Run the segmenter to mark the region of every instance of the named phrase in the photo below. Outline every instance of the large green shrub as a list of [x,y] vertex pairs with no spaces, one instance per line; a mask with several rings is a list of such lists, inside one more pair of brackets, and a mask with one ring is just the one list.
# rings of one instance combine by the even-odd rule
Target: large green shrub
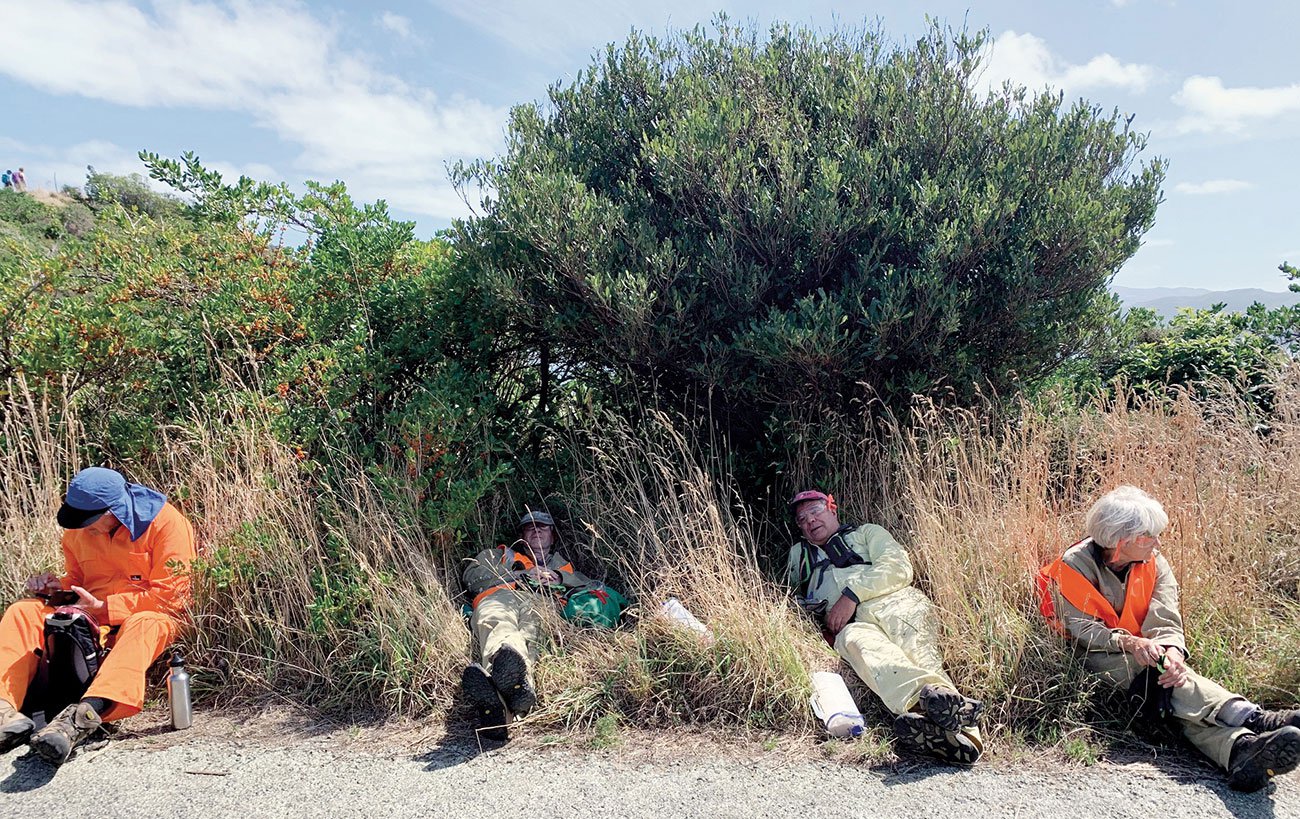
[[[183,163],[145,155],[154,174],[194,197],[191,207],[152,217],[114,197],[98,197],[93,225],[83,238],[68,238],[54,251],[30,243],[14,244],[11,255],[0,254],[0,381],[21,374],[31,387],[72,398],[96,450],[86,456],[120,463],[154,458],[164,426],[188,423],[199,407],[214,414],[232,400],[261,407],[276,419],[276,436],[329,470],[337,451],[366,459],[381,484],[389,475],[417,485],[432,527],[454,532],[505,470],[492,456],[496,443],[480,418],[493,416],[495,401],[489,374],[443,352],[455,349],[447,316],[453,252],[445,240],[416,241],[410,224],[391,219],[382,203],[363,207],[353,202],[342,185],[310,185],[306,196],[246,179],[230,186],[189,156]],[[297,244],[284,241],[289,227],[298,231]]]
[[1274,380],[1279,369],[1288,361],[1286,336],[1294,336],[1298,326],[1296,309],[1285,307],[1270,310],[1257,303],[1244,313],[1225,313],[1223,305],[1201,310],[1184,309],[1165,325],[1150,314],[1126,317],[1126,323],[1131,326],[1145,322],[1146,326],[1135,335],[1131,345],[1117,350],[1099,364],[1101,380],[1107,384],[1119,381],[1141,392],[1165,393],[1172,388],[1188,388],[1200,396],[1217,385],[1227,384],[1250,395],[1257,406],[1268,409],[1272,405]]
[[744,452],[761,440],[763,430],[795,419],[859,412],[862,400],[877,396],[898,408],[918,393],[962,402],[988,384],[998,390],[1048,374],[1089,337],[1106,284],[1150,225],[1160,196],[1163,162],[1134,163],[1145,141],[1117,114],[1009,88],[984,98],[974,91],[982,38],[934,31],[910,47],[892,47],[875,33],[820,33],[780,25],[762,35],[723,22],[712,32],[700,29],[661,40],[633,34],[568,83],[551,87],[548,105],[513,110],[505,156],[459,168],[459,182],[485,190],[480,215],[456,225],[457,250],[499,315],[496,342],[502,358],[532,363],[521,375],[542,411],[557,379],[643,399],[649,392],[706,406]]

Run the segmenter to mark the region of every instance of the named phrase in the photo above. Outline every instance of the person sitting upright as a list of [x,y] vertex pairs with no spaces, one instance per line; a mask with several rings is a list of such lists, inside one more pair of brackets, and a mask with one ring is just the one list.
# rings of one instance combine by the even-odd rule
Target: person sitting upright
[[1268,711],[1193,671],[1187,664],[1189,657],[1179,606],[1178,585],[1168,561],[1157,551],[1169,517],[1159,502],[1135,486],[1120,486],[1100,497],[1085,517],[1087,537],[1070,547],[1061,558],[1045,567],[1039,578],[1042,611],[1051,623],[1073,640],[1087,671],[1107,684],[1127,691],[1145,713],[1171,719],[1200,751],[1228,772],[1228,782],[1235,790],[1254,791],[1264,787],[1272,776],[1294,770],[1300,757],[1300,710]]
[[943,667],[937,636],[938,628],[931,601],[912,584],[913,570],[906,552],[884,528],[873,524],[841,524],[834,497],[817,489],[797,493],[789,503],[803,538],[790,547],[787,570],[789,583],[800,603],[819,622],[828,641],[896,717],[893,727],[901,745],[910,751],[927,754],[951,763],[972,764],[981,756],[982,742],[977,725],[982,703],[959,694]]
[[139,713],[144,702],[146,669],[178,636],[190,593],[189,568],[196,555],[194,535],[191,525],[161,492],[128,482],[117,471],[93,466],[74,475],[56,519],[65,530],[62,541],[65,571],[61,578],[49,573],[33,577],[26,583],[29,593],[47,596],[59,590],[75,593],[74,606],[104,630],[111,650],[80,701],[69,705],[33,735],[33,721],[20,711],[39,666],[45,619],[56,609],[41,599],[23,599],[9,606],[0,620],[0,753],[30,739],[30,746],[51,763],[63,763],[75,747],[103,724]]

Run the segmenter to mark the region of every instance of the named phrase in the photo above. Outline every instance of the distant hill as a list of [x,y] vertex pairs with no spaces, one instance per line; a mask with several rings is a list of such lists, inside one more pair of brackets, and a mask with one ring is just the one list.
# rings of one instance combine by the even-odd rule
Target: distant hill
[[1281,306],[1300,304],[1300,293],[1270,291],[1254,288],[1213,291],[1201,288],[1134,288],[1117,286],[1112,288],[1127,308],[1143,307],[1154,310],[1163,317],[1169,318],[1175,315],[1180,307],[1202,309],[1208,308],[1218,303],[1225,303],[1228,312],[1244,312],[1253,302],[1260,302],[1269,308]]

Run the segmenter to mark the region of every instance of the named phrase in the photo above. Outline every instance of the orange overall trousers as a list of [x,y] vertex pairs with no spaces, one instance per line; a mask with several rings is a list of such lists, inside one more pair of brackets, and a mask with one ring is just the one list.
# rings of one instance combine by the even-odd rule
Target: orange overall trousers
[[[62,587],[80,586],[107,604],[107,623],[113,630],[107,643],[112,649],[84,696],[107,699],[113,704],[103,716],[106,721],[120,720],[139,712],[144,703],[146,669],[178,637],[190,595],[189,567],[195,557],[195,541],[191,524],[168,502],[138,540],[132,541],[126,526],[119,526],[109,535],[67,529],[62,537],[66,571],[61,580]],[[44,618],[55,610],[38,599],[23,599],[8,607],[0,621],[0,698],[20,709],[38,667],[37,649],[43,645]]]

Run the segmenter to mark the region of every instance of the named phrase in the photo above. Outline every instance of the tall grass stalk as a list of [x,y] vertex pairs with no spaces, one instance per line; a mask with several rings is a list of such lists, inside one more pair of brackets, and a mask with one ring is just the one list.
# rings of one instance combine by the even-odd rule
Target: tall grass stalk
[[[651,413],[637,431],[613,418],[601,418],[592,426],[602,431],[579,464],[575,486],[570,491],[578,518],[587,522],[581,535],[639,606],[637,624],[630,635],[588,632],[542,665],[555,719],[586,722],[608,709],[643,724],[711,723],[749,728],[807,728],[811,719],[806,702],[809,668],[833,663],[833,656],[787,603],[783,593],[759,571],[754,526],[729,488],[707,469],[707,459],[665,414]],[[657,616],[658,607],[669,597],[676,597],[714,632],[716,640],[708,643]]]

